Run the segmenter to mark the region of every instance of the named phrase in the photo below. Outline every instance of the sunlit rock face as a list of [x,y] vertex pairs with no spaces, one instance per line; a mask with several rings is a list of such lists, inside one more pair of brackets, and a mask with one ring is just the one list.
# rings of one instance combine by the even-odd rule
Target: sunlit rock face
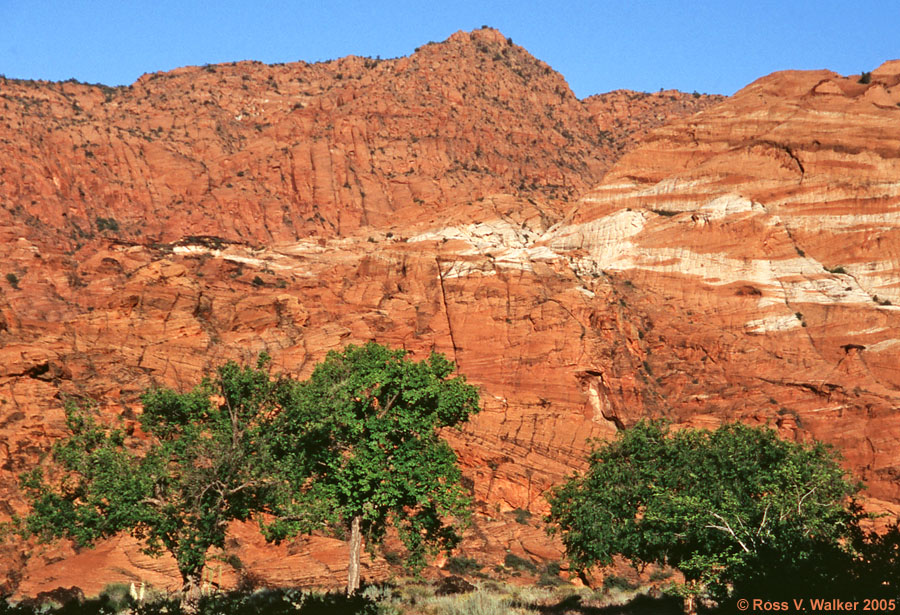
[[[545,511],[544,491],[584,463],[588,438],[606,438],[643,417],[667,416],[680,425],[713,426],[732,420],[771,424],[788,438],[818,437],[841,448],[848,467],[869,483],[868,495],[888,506],[899,501],[896,327],[900,125],[900,64],[888,63],[874,72],[868,85],[824,71],[779,73],[757,81],[726,101],[677,93],[613,93],[578,101],[561,76],[491,29],[424,46],[409,58],[380,61],[352,57],[317,65],[221,65],[142,77],[133,87],[110,91],[76,84],[0,83],[0,261],[16,281],[0,276],[0,494],[4,519],[25,507],[14,481],[63,433],[62,396],[81,393],[102,400],[107,415],[137,416],[140,392],[153,383],[185,388],[226,359],[252,360],[266,349],[278,370],[305,377],[328,350],[371,340],[407,349],[420,359],[433,350],[446,353],[481,391],[485,409],[462,431],[448,433],[477,497],[479,515],[464,548],[484,561],[501,561],[506,552],[558,560],[559,548],[536,528],[512,523],[508,510]],[[1,569],[22,594],[74,584],[89,589],[132,578],[177,583],[171,562],[141,557],[133,540],[119,537],[90,552],[16,544],[6,545]],[[342,543],[322,537],[272,549],[249,526],[235,525],[229,547],[253,573],[274,583],[340,585],[345,565]],[[380,557],[363,572],[372,579],[389,573]],[[222,583],[236,583],[238,572],[226,566]]]
[[[900,497],[898,445],[900,415],[897,411],[900,290],[898,264],[900,195],[900,62],[889,62],[873,72],[870,84],[825,71],[776,73],[751,84],[720,105],[655,131],[639,148],[623,157],[595,190],[586,195],[570,218],[538,242],[565,256],[582,275],[609,275],[628,283],[623,297],[630,312],[654,323],[640,341],[647,354],[645,385],[659,393],[676,420],[705,425],[733,419],[767,422],[801,438],[811,435],[839,446],[852,470],[869,484],[869,496],[896,501]],[[631,420],[640,415],[632,405],[626,413]]]

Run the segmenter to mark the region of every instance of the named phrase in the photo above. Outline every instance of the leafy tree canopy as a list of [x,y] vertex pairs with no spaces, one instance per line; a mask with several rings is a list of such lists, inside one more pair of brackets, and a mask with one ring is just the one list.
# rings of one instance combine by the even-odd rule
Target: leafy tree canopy
[[575,476],[551,492],[549,520],[561,536],[572,564],[579,570],[610,563],[619,554],[639,566],[651,563],[671,566],[683,572],[686,582],[681,591],[692,594],[708,591],[721,597],[727,588],[794,571],[807,573],[837,559],[848,564],[849,539],[860,515],[849,500],[859,489],[838,465],[836,454],[823,444],[807,445],[780,440],[772,429],[730,424],[713,431],[699,430],[671,431],[663,422],[642,422],[592,451],[588,472]]
[[187,394],[157,387],[144,394],[140,424],[147,437],[127,440],[121,427],[103,425],[91,404],[66,404],[67,425],[71,434],[53,447],[50,462],[22,476],[21,484],[33,507],[25,523],[27,531],[43,538],[70,537],[82,546],[124,530],[144,541],[147,554],[170,553],[176,560],[189,596],[199,581],[210,547],[223,547],[228,521],[247,519],[261,512],[271,513],[265,531],[272,540],[329,526],[351,532],[351,591],[358,586],[359,545],[364,534],[370,546],[380,543],[389,524],[395,526],[409,550],[409,565],[417,570],[434,550],[451,548],[460,538],[452,521],[465,518],[470,503],[452,448],[440,437],[440,429],[459,425],[479,409],[477,391],[460,376],[453,377],[454,366],[438,353],[421,362],[411,361],[404,352],[372,343],[331,353],[306,382],[270,376],[262,356],[255,369],[229,362]]
[[256,369],[229,362],[187,394],[157,387],[144,394],[140,425],[149,438],[126,445],[123,429],[102,425],[92,404],[66,404],[67,427],[72,434],[52,447],[49,475],[42,466],[22,476],[22,486],[33,507],[25,522],[28,531],[45,539],[68,537],[80,545],[89,545],[101,538],[126,530],[144,542],[146,552],[154,556],[166,551],[175,558],[188,591],[198,584],[209,547],[223,547],[228,521],[247,518],[264,507],[273,485],[266,473],[265,439],[276,409],[277,391],[284,381],[271,381],[264,365],[267,357],[262,357]]
[[[465,518],[470,504],[453,451],[440,435],[440,429],[458,425],[479,410],[477,390],[461,376],[451,377],[455,366],[439,353],[416,363],[405,352],[370,343],[361,347],[349,346],[342,352],[331,352],[307,380],[298,384],[280,401],[284,409],[272,426],[277,439],[273,453],[289,488],[281,492],[281,518],[267,527],[268,537],[278,540],[294,533],[309,531],[324,522],[342,531],[361,532],[370,547],[381,541],[388,526],[395,527],[409,551],[408,563],[414,570],[424,565],[428,553],[452,547],[460,538],[449,520]],[[351,577],[354,559],[358,562],[358,543],[351,534]],[[351,578],[349,591],[356,589]]]

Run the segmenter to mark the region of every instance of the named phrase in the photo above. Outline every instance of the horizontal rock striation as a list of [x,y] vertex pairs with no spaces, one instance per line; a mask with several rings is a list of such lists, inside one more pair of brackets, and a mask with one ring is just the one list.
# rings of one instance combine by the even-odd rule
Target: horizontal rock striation
[[869,484],[869,496],[896,501],[900,496],[900,459],[895,454],[900,434],[897,361],[900,293],[898,264],[900,193],[900,62],[890,62],[873,71],[870,83],[824,71],[777,73],[754,82],[720,105],[655,131],[637,149],[622,158],[597,188],[584,197],[571,217],[541,240],[543,245],[568,257],[581,272],[622,278],[630,289],[623,300],[654,323],[641,341],[648,351],[646,378],[661,394],[679,421],[711,423],[738,418],[774,424],[801,437],[811,435],[837,445],[856,474]]

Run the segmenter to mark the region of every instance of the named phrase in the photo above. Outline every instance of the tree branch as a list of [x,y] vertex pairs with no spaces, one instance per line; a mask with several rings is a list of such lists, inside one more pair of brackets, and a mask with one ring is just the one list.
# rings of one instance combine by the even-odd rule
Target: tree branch
[[818,489],[818,485],[814,487],[799,499],[797,509],[798,515],[801,514],[801,507],[804,500],[810,495]]
[[159,507],[163,507],[167,505],[166,501],[156,498],[145,498],[141,500],[141,504],[151,504]]
[[386,415],[400,394],[400,390],[398,392],[394,394],[384,407],[381,413],[381,417],[382,416]]
[[710,524],[705,527],[715,529],[731,534],[730,535],[735,539],[745,552],[749,553],[751,552],[744,542],[740,540],[726,519],[717,513],[713,512],[711,514],[724,523],[724,527]]
[[268,482],[273,482],[271,481],[255,480],[247,481],[236,487],[227,491],[225,495],[228,496],[234,495],[247,488],[254,487],[266,484]]
[[764,515],[759,527],[756,533],[756,536],[759,537],[761,532],[767,521],[767,514],[769,509],[771,505],[771,502],[768,502],[764,511]]

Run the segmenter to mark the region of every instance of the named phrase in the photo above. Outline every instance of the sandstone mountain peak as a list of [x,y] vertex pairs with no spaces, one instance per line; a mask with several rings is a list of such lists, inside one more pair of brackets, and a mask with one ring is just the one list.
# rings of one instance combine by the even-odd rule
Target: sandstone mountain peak
[[511,43],[511,40],[498,30],[488,26],[484,26],[480,28],[470,31],[459,30],[449,37],[448,41],[457,42],[477,41],[500,44],[507,43]]
[[[186,68],[141,77],[132,87],[115,89],[70,83],[3,82],[6,124],[0,124],[0,152],[9,162],[0,193],[5,198],[0,220],[10,229],[22,223],[10,208],[25,208],[42,226],[27,225],[16,232],[32,238],[49,231],[73,247],[96,227],[95,219],[117,217],[120,238],[138,242],[175,241],[185,234],[215,235],[232,240],[289,240],[315,235],[348,235],[365,226],[388,231],[395,220],[429,220],[451,205],[502,192],[547,201],[554,210],[597,181],[626,145],[617,132],[596,124],[561,76],[497,33],[481,30],[425,46],[410,57],[390,61],[353,57],[315,64],[266,65],[250,62]],[[685,106],[671,100],[656,102],[651,124],[671,113],[685,113],[716,100],[704,99]]]
[[871,72],[873,77],[882,78],[900,76],[900,60],[890,60],[885,62]]

